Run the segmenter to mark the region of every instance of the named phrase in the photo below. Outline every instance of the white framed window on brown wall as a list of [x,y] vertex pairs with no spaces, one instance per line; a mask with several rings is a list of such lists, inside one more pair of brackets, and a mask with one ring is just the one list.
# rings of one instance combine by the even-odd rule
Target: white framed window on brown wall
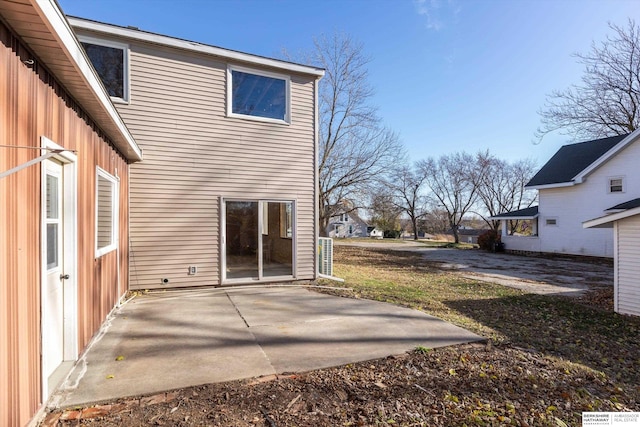
[[116,249],[118,232],[118,202],[119,184],[117,178],[108,173],[101,168],[97,168],[96,179],[96,231],[95,235],[96,247],[96,258],[101,256]]
[[96,71],[112,100],[116,102],[123,102],[128,103],[130,98],[129,87],[129,47],[127,44],[90,37],[81,36],[80,41],[89,59]]

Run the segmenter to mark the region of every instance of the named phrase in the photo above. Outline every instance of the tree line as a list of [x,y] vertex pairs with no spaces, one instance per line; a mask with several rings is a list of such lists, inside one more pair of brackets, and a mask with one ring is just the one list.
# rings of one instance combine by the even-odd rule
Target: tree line
[[[536,195],[523,189],[536,170],[535,162],[527,159],[511,162],[499,159],[488,150],[472,154],[460,152],[410,163],[397,133],[384,126],[376,108],[371,102],[374,92],[368,80],[368,66],[370,59],[364,53],[364,46],[344,33],[315,40],[315,49],[304,60],[325,68],[325,76],[319,85],[319,136],[318,141],[319,207],[319,228],[322,235],[334,216],[366,208],[371,214],[371,220],[382,228],[394,228],[398,217],[403,216],[410,222],[413,235],[417,237],[420,226],[429,220],[453,231],[455,242],[459,241],[458,231],[465,218],[472,215],[482,218],[488,227],[497,228],[499,224],[489,219],[493,215],[532,206]],[[576,139],[596,138],[624,134],[636,130],[640,121],[640,29],[631,18],[625,27],[609,24],[613,34],[600,44],[593,43],[589,53],[575,55],[585,66],[582,83],[549,94],[545,105],[540,111],[541,125],[535,134],[541,139],[549,133],[559,131]]]

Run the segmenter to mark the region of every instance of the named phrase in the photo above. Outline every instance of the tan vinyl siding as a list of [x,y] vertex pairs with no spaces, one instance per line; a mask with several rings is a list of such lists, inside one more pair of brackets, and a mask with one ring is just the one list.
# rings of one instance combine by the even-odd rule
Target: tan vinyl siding
[[616,276],[617,287],[616,291],[617,303],[617,307],[616,311],[623,314],[630,314],[640,316],[640,222],[640,216],[636,215],[619,221],[616,228],[618,245],[617,252],[617,267]]
[[[226,117],[226,82],[227,64],[212,57],[137,43],[130,43],[131,101],[129,105],[117,104],[120,114],[144,152],[144,161],[131,167],[131,287],[135,289],[164,287],[161,280],[167,278],[171,287],[214,285],[220,283],[220,198],[292,200],[296,203],[297,228],[296,279],[314,279],[315,236],[315,140],[315,77],[291,75],[291,125],[283,125]],[[198,274],[188,275],[188,266],[198,266]]]
[[[83,111],[66,93],[62,87],[37,60],[32,69],[22,62],[31,57],[19,40],[0,21],[0,145],[18,145],[24,147],[39,147],[41,135],[66,148],[77,151],[77,176],[78,252],[77,267],[78,299],[78,337],[78,347],[81,351],[101,325],[106,316],[127,288],[128,258],[127,198],[128,166],[119,154],[108,144]],[[34,165],[0,180],[0,426],[24,426],[34,416],[42,402],[40,354],[41,337],[40,318],[41,262],[40,244],[41,180],[41,165]],[[95,261],[95,184],[96,166],[121,177],[120,252],[114,251]],[[0,147],[0,171],[5,171],[39,156],[40,150]],[[119,284],[116,257],[120,254]]]

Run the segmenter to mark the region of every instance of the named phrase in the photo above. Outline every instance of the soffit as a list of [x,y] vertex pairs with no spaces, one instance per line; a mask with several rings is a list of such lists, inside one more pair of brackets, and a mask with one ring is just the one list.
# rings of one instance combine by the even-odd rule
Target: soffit
[[142,159],[142,153],[111,102],[109,97],[94,71],[62,12],[53,0],[0,0],[0,14],[5,22],[22,40],[35,55],[34,60],[38,61],[51,72],[65,89],[80,105],[95,122],[108,136],[121,153],[130,161],[138,161]]

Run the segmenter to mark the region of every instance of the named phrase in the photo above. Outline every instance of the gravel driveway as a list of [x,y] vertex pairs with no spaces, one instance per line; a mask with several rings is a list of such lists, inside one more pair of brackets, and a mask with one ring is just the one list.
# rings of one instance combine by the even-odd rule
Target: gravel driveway
[[382,241],[365,242],[361,241],[334,240],[334,244],[340,245],[424,253],[424,261],[435,264],[441,268],[459,272],[463,277],[490,282],[523,290],[530,293],[575,296],[581,296],[586,290],[613,286],[613,261],[589,258],[584,259],[547,256],[526,256],[502,253],[491,253],[475,249],[466,250],[430,247],[411,241],[389,243]]

